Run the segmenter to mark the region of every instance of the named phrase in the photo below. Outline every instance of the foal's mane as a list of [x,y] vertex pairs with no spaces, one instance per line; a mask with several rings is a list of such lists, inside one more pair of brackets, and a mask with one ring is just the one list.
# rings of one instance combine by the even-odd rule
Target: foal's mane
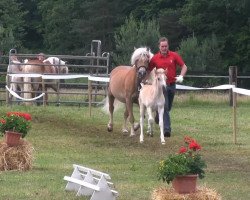
[[142,47],[137,49],[133,52],[133,53],[131,57],[131,65],[134,65],[137,60],[142,59],[148,59],[149,62],[153,56],[153,55],[150,50],[146,47]]

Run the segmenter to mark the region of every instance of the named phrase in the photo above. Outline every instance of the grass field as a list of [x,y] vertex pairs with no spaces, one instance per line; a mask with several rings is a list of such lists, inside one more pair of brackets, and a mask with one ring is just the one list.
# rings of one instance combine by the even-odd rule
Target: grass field
[[[195,138],[203,147],[202,152],[207,164],[206,175],[204,179],[199,180],[199,184],[215,189],[226,200],[250,200],[250,102],[248,98],[239,99],[237,114],[238,133],[236,146],[233,142],[232,117],[232,108],[228,106],[228,98],[222,95],[204,94],[199,97],[191,93],[187,95],[177,95],[171,115],[172,119],[172,137],[166,141],[166,146],[161,146],[158,129],[155,125],[156,132],[153,138],[145,137],[145,143],[139,144],[139,134],[132,138],[122,135],[121,131],[123,111],[118,111],[115,115],[114,131],[110,133],[106,131],[106,125],[108,121],[107,115],[101,111],[101,108],[93,108],[91,118],[87,107],[56,107],[52,106],[44,107],[30,107],[18,106],[8,107],[4,106],[0,107],[0,114],[4,115],[7,111],[25,111],[31,113],[33,117],[31,130],[25,139],[32,143],[35,150],[34,156],[33,169],[25,172],[15,171],[0,172],[0,200],[7,200],[65,200],[91,199],[87,197],[76,197],[74,193],[65,191],[66,182],[63,177],[72,173],[72,164],[77,164],[89,167],[110,174],[119,194],[119,200],[150,200],[150,196],[153,190],[161,186],[171,187],[157,179],[156,172],[157,162],[178,150],[184,136],[188,135]],[[138,110],[135,106],[135,117],[139,118]]]

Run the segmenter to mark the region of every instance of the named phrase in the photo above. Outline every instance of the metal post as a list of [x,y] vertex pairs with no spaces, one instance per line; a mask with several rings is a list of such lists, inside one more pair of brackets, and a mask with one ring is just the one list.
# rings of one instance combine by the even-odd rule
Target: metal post
[[92,81],[90,80],[88,80],[88,89],[89,103],[89,116],[91,117],[92,102]]

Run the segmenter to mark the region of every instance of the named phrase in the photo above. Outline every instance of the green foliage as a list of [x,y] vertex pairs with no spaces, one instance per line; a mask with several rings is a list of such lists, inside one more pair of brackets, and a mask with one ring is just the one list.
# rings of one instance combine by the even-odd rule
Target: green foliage
[[[243,0],[236,1],[232,0],[224,1],[207,1],[203,0],[199,1],[195,0],[188,0],[185,4],[182,9],[182,15],[180,20],[182,24],[188,27],[190,31],[194,32],[196,36],[198,36],[201,38],[205,38],[213,33],[215,33],[221,44],[220,46],[223,47],[222,55],[226,65],[230,65],[247,66],[249,62],[249,54],[250,50],[249,43],[249,39],[244,40],[239,40],[240,37],[249,35],[249,22],[250,2]],[[248,31],[246,31],[246,27],[248,27]],[[241,50],[244,49],[244,52]]]
[[167,182],[168,184],[177,176],[198,174],[199,178],[204,178],[205,174],[204,168],[206,167],[205,161],[202,158],[198,151],[199,151],[201,147],[199,145],[196,141],[190,138],[188,138],[188,142],[185,137],[185,143],[187,147],[183,147],[181,148],[179,153],[177,154],[172,155],[168,156],[165,160],[161,160],[158,167],[158,178],[163,180],[163,182]]
[[141,21],[137,21],[131,14],[128,19],[127,17],[124,25],[122,25],[115,35],[116,52],[113,55],[114,62],[117,64],[121,64],[130,65],[130,61],[131,55],[134,49],[134,47],[137,48],[145,46],[150,47],[154,51],[157,47],[157,42],[160,36],[159,29],[159,24],[155,21],[157,20],[150,20],[146,22]]
[[221,49],[219,46],[216,35],[213,34],[210,38],[207,38],[199,42],[197,38],[196,37],[186,38],[188,39],[182,41],[178,52],[181,54],[185,62],[191,71],[208,72],[208,71],[217,72],[222,72],[225,70],[222,66]]
[[12,0],[8,1],[0,1],[0,51],[1,51],[7,54],[11,48],[22,48],[22,42],[25,33],[25,29],[24,18],[26,11],[23,11],[22,6],[22,4],[15,0]]

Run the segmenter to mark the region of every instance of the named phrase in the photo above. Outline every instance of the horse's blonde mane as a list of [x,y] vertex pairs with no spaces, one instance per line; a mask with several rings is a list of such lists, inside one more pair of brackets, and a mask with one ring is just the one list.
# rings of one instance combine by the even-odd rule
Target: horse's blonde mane
[[142,48],[137,48],[133,53],[131,57],[131,65],[134,65],[136,61],[137,60],[141,58],[143,56],[145,59],[146,55],[148,59],[149,57],[149,62],[153,56],[153,55],[150,50],[149,50],[145,47],[140,47]]

